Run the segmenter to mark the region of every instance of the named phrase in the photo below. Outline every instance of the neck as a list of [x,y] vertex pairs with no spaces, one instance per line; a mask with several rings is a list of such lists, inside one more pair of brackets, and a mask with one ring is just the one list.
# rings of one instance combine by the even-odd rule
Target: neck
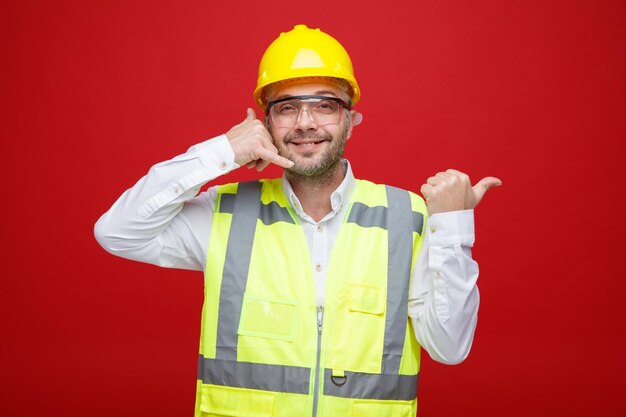
[[286,172],[286,177],[289,181],[294,192],[298,198],[304,212],[306,213],[317,222],[323,218],[332,210],[331,201],[331,195],[341,183],[345,175],[343,165],[340,161],[335,168],[331,170],[325,175],[317,177],[306,176],[291,172]]

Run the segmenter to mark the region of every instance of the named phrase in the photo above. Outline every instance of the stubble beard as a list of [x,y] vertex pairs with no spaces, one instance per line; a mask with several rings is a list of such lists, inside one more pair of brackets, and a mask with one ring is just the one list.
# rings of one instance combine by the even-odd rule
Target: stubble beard
[[[311,183],[322,184],[332,179],[334,174],[342,159],[345,147],[347,132],[343,131],[341,134],[334,138],[328,133],[294,132],[287,134],[283,140],[285,152],[280,154],[293,161],[295,166],[285,170],[288,178]],[[306,161],[315,154],[312,152],[306,152],[301,155],[296,155],[287,151],[289,142],[297,139],[314,139],[327,140],[329,144],[324,152],[316,162]]]

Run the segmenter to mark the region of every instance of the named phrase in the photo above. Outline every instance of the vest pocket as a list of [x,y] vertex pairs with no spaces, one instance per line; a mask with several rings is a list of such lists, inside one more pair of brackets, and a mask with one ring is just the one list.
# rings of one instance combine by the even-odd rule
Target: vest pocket
[[385,295],[383,289],[379,287],[367,285],[352,284],[350,287],[349,300],[349,309],[354,312],[359,312],[377,315],[385,313],[386,301]]
[[272,417],[274,414],[275,394],[270,392],[266,392],[240,388],[221,386],[207,385],[203,385],[201,390],[200,417]]
[[352,417],[410,417],[414,416],[411,404],[406,402],[365,400],[355,400],[351,408],[349,416]]
[[244,297],[240,321],[238,331],[238,335],[262,337],[270,339],[277,339],[292,342],[295,337],[296,309],[296,303],[291,301],[281,300],[274,300],[251,296],[246,294]]
[[338,294],[336,303],[330,305],[331,310],[327,310],[326,323],[329,336],[327,347],[325,364],[327,368],[366,373],[380,373],[384,343],[386,299],[385,288],[374,285],[353,283],[344,286]]

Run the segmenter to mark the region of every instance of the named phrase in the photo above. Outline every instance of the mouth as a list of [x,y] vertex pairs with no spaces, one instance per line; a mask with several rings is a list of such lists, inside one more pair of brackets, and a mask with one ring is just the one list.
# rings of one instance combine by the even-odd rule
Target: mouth
[[307,140],[301,141],[303,140],[298,140],[290,141],[289,144],[296,145],[294,146],[305,148],[312,147],[320,144],[327,141],[324,139],[318,139],[314,140]]

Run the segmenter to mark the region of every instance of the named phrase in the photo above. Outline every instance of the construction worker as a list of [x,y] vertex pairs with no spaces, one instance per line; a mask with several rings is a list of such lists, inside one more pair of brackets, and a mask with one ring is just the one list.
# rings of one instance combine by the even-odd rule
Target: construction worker
[[[186,153],[156,165],[137,184],[125,192],[95,226],[96,239],[109,253],[166,267],[201,270],[206,273],[195,416],[415,416],[421,345],[437,361],[453,364],[463,361],[470,349],[476,324],[479,295],[476,285],[478,269],[469,252],[473,242],[473,210],[489,187],[501,184],[497,178],[487,177],[472,187],[468,176],[454,169],[435,174],[420,189],[426,200],[409,191],[355,179],[350,163],[342,157],[344,146],[362,117],[354,108],[361,95],[347,51],[332,37],[318,29],[298,25],[272,42],[261,60],[254,100],[265,113],[263,122],[248,108],[245,120],[220,136],[191,147]],[[262,172],[271,162],[285,169],[282,178],[214,186],[197,195],[202,185],[244,165]]]

